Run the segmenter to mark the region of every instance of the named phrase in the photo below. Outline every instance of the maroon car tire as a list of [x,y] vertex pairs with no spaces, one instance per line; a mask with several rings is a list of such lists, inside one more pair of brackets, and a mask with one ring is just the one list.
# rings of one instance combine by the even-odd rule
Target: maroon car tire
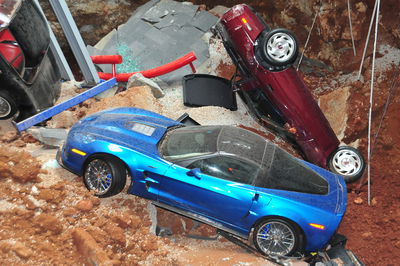
[[336,149],[332,154],[329,159],[328,166],[331,171],[335,173],[343,176],[346,183],[350,183],[355,181],[359,179],[363,175],[365,167],[365,162],[364,158],[360,152],[356,149],[352,147],[348,146],[342,146]]
[[297,57],[298,53],[298,49],[297,40],[292,32],[286,29],[275,29],[267,33],[262,35],[259,45],[259,53],[262,59],[265,63],[269,65],[269,70],[282,70],[288,67],[293,64]]

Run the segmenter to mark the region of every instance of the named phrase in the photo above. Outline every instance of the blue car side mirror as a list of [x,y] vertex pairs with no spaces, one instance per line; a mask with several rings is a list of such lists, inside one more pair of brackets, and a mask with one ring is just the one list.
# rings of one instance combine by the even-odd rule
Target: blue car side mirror
[[199,168],[195,168],[193,169],[192,169],[186,173],[188,176],[192,176],[197,178],[198,179],[202,178],[201,177],[201,173],[202,173],[200,169]]

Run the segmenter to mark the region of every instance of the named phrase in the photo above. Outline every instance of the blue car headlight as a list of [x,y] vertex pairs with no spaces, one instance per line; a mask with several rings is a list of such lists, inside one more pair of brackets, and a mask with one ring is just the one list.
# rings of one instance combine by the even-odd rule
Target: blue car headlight
[[94,142],[95,140],[96,142],[96,137],[94,135],[87,133],[74,133],[73,136],[74,140],[85,144],[89,144]]

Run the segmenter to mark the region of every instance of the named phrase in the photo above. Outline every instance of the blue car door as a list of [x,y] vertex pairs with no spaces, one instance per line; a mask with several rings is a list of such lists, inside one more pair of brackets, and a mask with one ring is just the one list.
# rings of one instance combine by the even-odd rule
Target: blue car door
[[171,164],[165,161],[152,159],[149,159],[143,162],[142,161],[142,166],[133,170],[132,174],[133,180],[133,186],[130,187],[129,193],[145,198],[152,200],[157,200],[159,192],[160,182],[164,177],[164,175],[168,168],[171,167]]
[[[231,157],[223,156],[217,156],[198,160],[185,167],[175,164],[168,169],[163,178],[159,187],[159,202],[167,204],[188,211],[231,224],[231,225],[242,226],[242,221],[248,214],[256,194],[254,187],[251,184],[255,174],[253,165],[247,165],[243,162]],[[196,168],[197,171],[189,171]]]

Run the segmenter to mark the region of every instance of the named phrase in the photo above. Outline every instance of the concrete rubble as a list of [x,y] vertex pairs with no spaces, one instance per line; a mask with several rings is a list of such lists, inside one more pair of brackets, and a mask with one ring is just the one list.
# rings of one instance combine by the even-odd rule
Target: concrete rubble
[[[194,63],[195,68],[201,68],[203,64],[207,64],[209,58],[208,45],[208,40],[210,35],[209,30],[219,19],[208,11],[200,10],[198,6],[188,2],[177,2],[170,0],[152,0],[137,9],[127,22],[111,32],[98,43],[94,46],[88,46],[89,53],[92,55],[98,55],[121,54],[119,51],[129,49],[134,60],[130,62],[125,62],[128,58],[124,58],[123,69],[128,72],[150,69],[170,62],[192,51],[196,53],[197,59]],[[192,73],[189,66],[186,66],[169,74],[160,77],[161,80],[170,84],[180,82],[182,77],[186,74]],[[111,73],[111,65],[101,65],[102,71]]]

